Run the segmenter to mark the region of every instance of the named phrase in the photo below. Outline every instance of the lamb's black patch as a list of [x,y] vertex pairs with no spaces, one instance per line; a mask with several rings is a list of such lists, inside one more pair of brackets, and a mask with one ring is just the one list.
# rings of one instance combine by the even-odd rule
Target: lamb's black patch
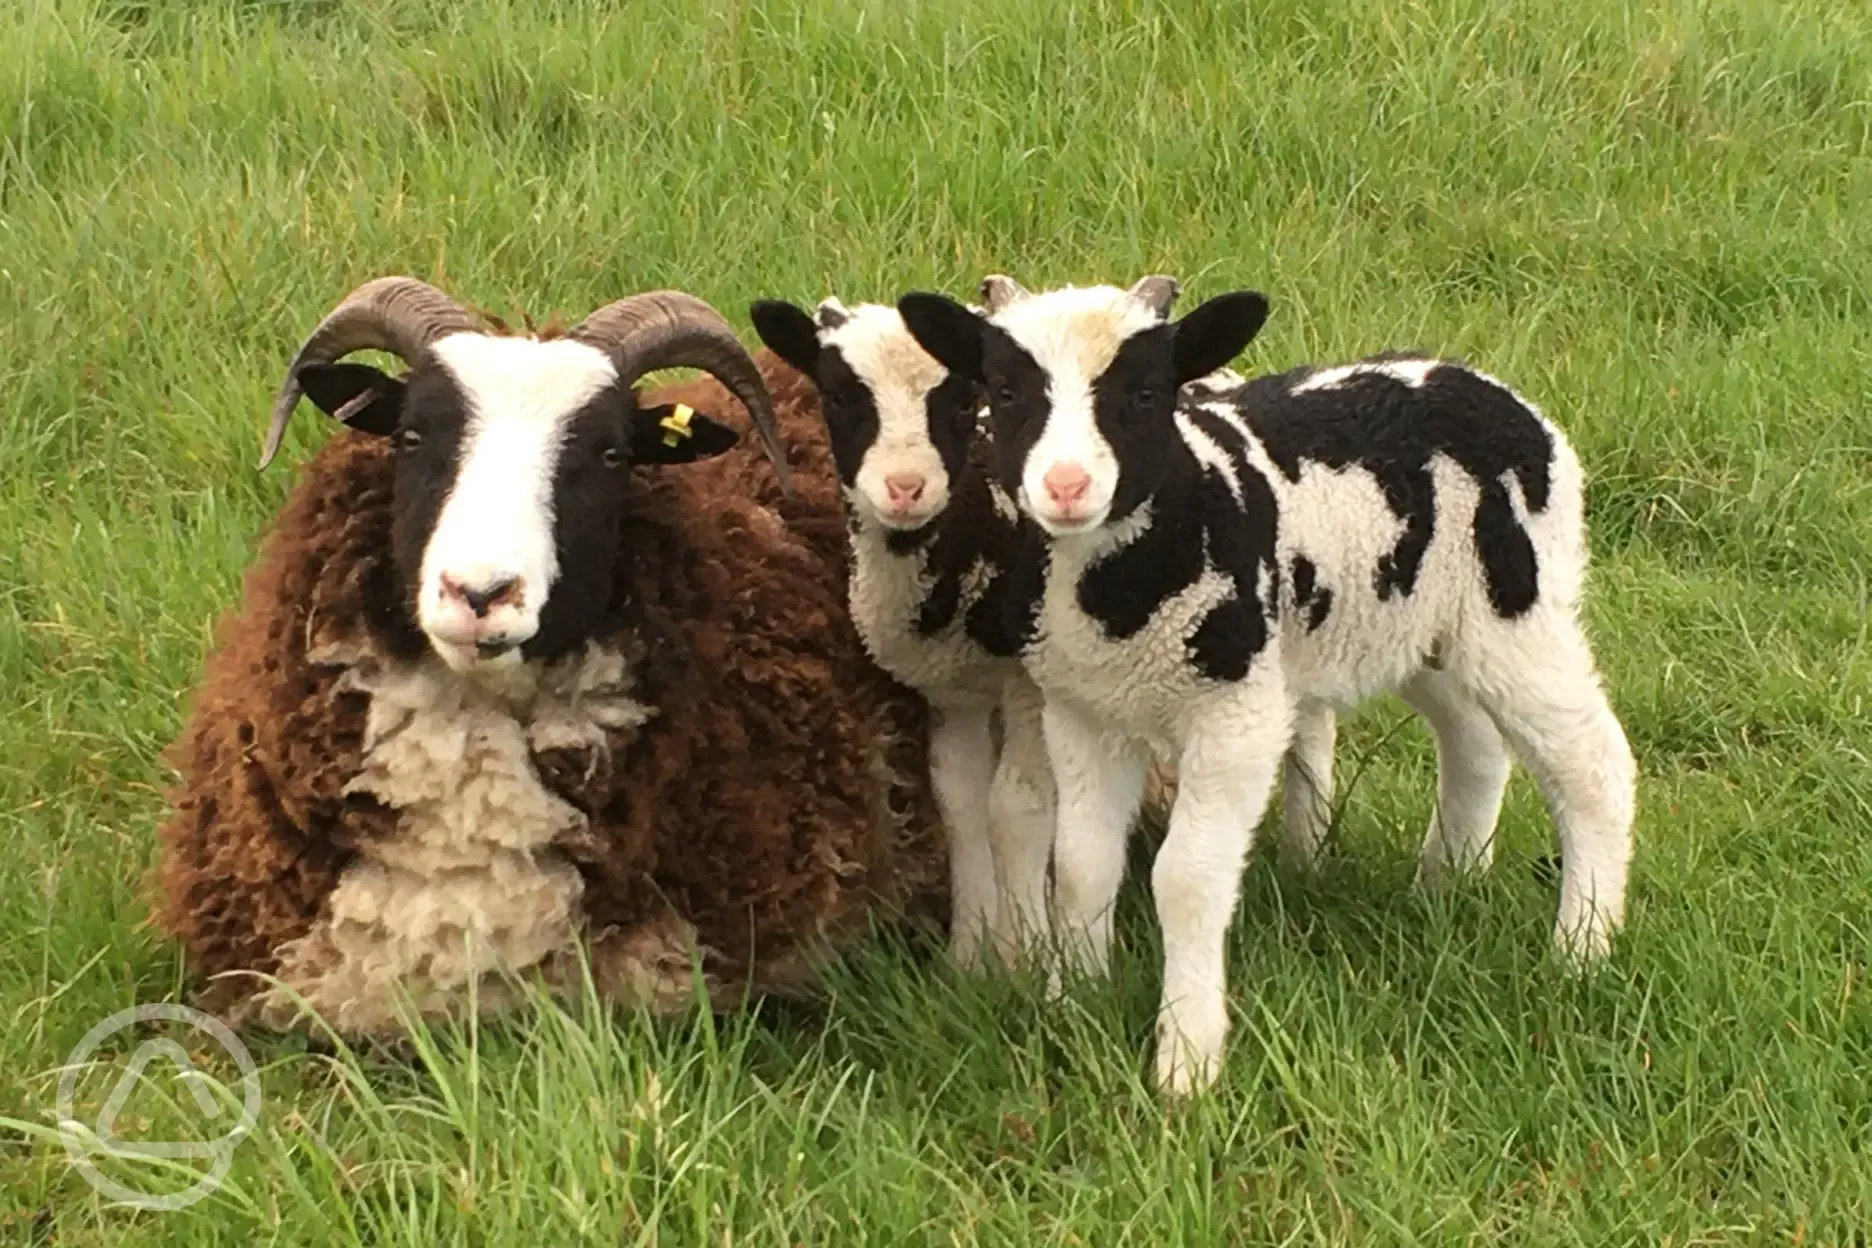
[[1235,593],[1211,610],[1188,640],[1188,655],[1202,674],[1216,681],[1236,681],[1246,676],[1252,659],[1268,645],[1272,610],[1256,594],[1263,567],[1271,576],[1278,568],[1275,549],[1278,515],[1270,486],[1259,474],[1251,471],[1242,477],[1244,500],[1239,507],[1219,475],[1205,471],[1201,488],[1210,562],[1234,579]]
[[969,621],[969,635],[993,655],[1014,655],[1024,652],[1036,639],[1040,608],[1046,589],[1048,567],[1046,537],[1031,521],[1024,518],[1017,523],[1004,570],[978,604]]
[[1107,522],[1123,519],[1156,493],[1169,469],[1175,442],[1163,436],[1162,409],[1167,402],[1173,402],[1178,388],[1173,363],[1174,328],[1167,323],[1139,331],[1124,341],[1092,387],[1094,418],[1099,433],[1111,448],[1121,469]]
[[[1242,494],[1239,505],[1219,477],[1213,478],[1223,493],[1207,498],[1205,507],[1210,519],[1210,560],[1235,579],[1240,593],[1252,595],[1265,569],[1266,595],[1263,605],[1267,618],[1279,618],[1281,573],[1277,552],[1279,511],[1271,485],[1249,459],[1247,441],[1237,427],[1195,403],[1182,406],[1183,416],[1228,455]],[[1223,525],[1224,506],[1238,509],[1242,524]],[[1215,476],[1205,473],[1205,481]]]
[[1330,615],[1333,602],[1333,595],[1331,589],[1322,587],[1310,603],[1308,618],[1308,633],[1315,632],[1325,624]]
[[927,434],[952,482],[963,476],[969,465],[970,450],[977,432],[978,416],[982,408],[982,389],[979,383],[959,374],[951,373],[926,394],[924,402]]
[[[936,539],[940,530],[936,520],[912,530],[886,530],[885,543],[887,551],[893,555],[901,557],[912,555]],[[853,532],[861,524],[853,512]]]
[[1050,411],[1049,376],[1029,352],[998,327],[982,322],[980,330],[982,372],[990,409],[995,473],[1009,496],[1018,497],[1026,459],[1043,432]]
[[[1245,676],[1252,658],[1267,646],[1271,621],[1278,618],[1280,570],[1277,551],[1279,510],[1271,485],[1249,462],[1245,440],[1235,427],[1208,412],[1192,407],[1187,412],[1193,424],[1224,449],[1234,467],[1242,496],[1239,505],[1222,478],[1213,471],[1203,473],[1202,495],[1209,562],[1234,580],[1235,596],[1211,610],[1190,640],[1190,653],[1199,670],[1214,680],[1233,681]],[[1267,598],[1256,597],[1265,576]]]
[[1188,657],[1202,675],[1217,682],[1243,679],[1255,655],[1265,649],[1275,608],[1257,595],[1265,572],[1270,585],[1277,584],[1277,507],[1270,484],[1248,462],[1242,438],[1234,428],[1212,414],[1193,409],[1190,417],[1229,454],[1244,496],[1239,504],[1221,474],[1199,462],[1181,437],[1169,438],[1162,454],[1165,469],[1160,487],[1150,496],[1150,526],[1137,539],[1085,570],[1077,590],[1078,605],[1115,641],[1137,634],[1167,599],[1189,588],[1209,565],[1232,578],[1236,592],[1210,610],[1187,640]]
[[1295,606],[1307,610],[1307,632],[1312,633],[1322,627],[1330,615],[1333,597],[1331,590],[1318,582],[1317,567],[1304,556],[1296,555],[1292,562],[1292,583]]
[[1530,538],[1514,514],[1508,493],[1499,480],[1490,480],[1483,483],[1473,522],[1473,534],[1477,551],[1482,563],[1491,604],[1497,615],[1509,619],[1516,618],[1532,608],[1538,597],[1538,559]]
[[1543,424],[1507,390],[1447,361],[1430,370],[1420,388],[1380,372],[1356,372],[1337,386],[1295,394],[1292,388],[1319,370],[1306,368],[1250,381],[1238,394],[1243,413],[1283,475],[1297,482],[1303,460],[1338,468],[1356,464],[1373,474],[1405,531],[1373,572],[1380,599],[1413,592],[1437,520],[1430,457],[1441,452],[1458,464],[1483,487],[1474,523],[1476,549],[1495,610],[1507,619],[1527,611],[1538,597],[1538,570],[1531,540],[1515,517],[1500,479],[1512,471],[1532,512],[1544,511],[1551,487],[1552,439]]
[[853,485],[866,453],[876,441],[881,426],[873,394],[836,347],[824,346],[818,353],[813,379],[820,393],[822,413],[827,426],[829,443],[841,482],[848,487]]
[[1100,625],[1102,632],[1111,640],[1124,640],[1140,632],[1163,602],[1192,585],[1204,570],[1204,519],[1201,502],[1193,490],[1186,492],[1167,491],[1153,500],[1148,526],[1134,540],[1089,566],[1082,574],[1075,594],[1080,608]]
[[985,580],[981,593],[961,620],[966,635],[989,654],[1008,658],[1018,652],[1006,599],[1009,568],[1018,548],[1017,526],[994,509],[989,491],[988,470],[989,446],[980,441],[961,445],[966,458],[950,470],[951,494],[949,505],[931,523],[912,533],[888,533],[886,549],[900,557],[922,557],[929,588],[916,610],[913,626],[919,635],[930,637],[946,631],[956,623],[961,606],[964,579],[979,566]]
[[1405,524],[1392,550],[1380,556],[1373,574],[1374,588],[1380,601],[1387,601],[1397,592],[1407,596],[1414,591],[1422,562],[1434,534],[1435,502],[1434,480],[1427,466],[1419,469],[1392,463],[1378,477],[1389,507]]

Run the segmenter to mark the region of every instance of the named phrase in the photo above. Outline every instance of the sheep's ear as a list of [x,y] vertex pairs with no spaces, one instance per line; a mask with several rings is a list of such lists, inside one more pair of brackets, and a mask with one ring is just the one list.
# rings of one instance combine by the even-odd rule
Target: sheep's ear
[[740,434],[733,428],[700,413],[683,403],[637,408],[632,417],[631,438],[632,463],[685,463],[714,457],[735,446]]
[[897,306],[908,330],[924,350],[952,373],[978,381],[983,381],[982,341],[985,322],[981,316],[944,295],[925,292],[914,292],[901,297]]
[[987,314],[993,315],[1014,304],[1030,297],[1030,292],[1009,276],[998,274],[993,274],[984,278],[980,287],[980,296]]
[[1174,303],[1180,293],[1180,284],[1175,278],[1165,275],[1151,275],[1141,279],[1129,289],[1130,296],[1145,305],[1161,319],[1167,319]]
[[1256,335],[1264,323],[1269,311],[1268,299],[1258,291],[1236,291],[1210,299],[1175,323],[1174,358],[1175,377],[1179,386],[1213,372],[1233,359]]
[[355,363],[308,363],[298,370],[297,378],[306,396],[321,410],[352,428],[379,436],[387,436],[395,430],[402,413],[406,384],[373,367]]
[[820,348],[817,327],[809,314],[797,306],[782,300],[759,300],[750,305],[750,316],[756,332],[765,345],[798,371],[810,377],[815,377]]

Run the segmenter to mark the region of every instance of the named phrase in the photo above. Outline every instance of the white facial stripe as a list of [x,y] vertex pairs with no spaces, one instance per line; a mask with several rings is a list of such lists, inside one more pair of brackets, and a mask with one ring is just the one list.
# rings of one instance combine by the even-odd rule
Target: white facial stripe
[[[433,638],[459,641],[466,632],[519,644],[537,632],[540,612],[558,572],[554,542],[552,484],[568,418],[618,378],[615,367],[603,351],[569,339],[547,341],[461,332],[438,341],[433,349],[440,364],[452,374],[468,408],[455,477],[424,552],[419,603],[420,623]],[[444,598],[441,577],[478,590],[501,578],[520,578],[519,602],[496,605],[482,620]]]
[[860,304],[844,309],[847,318],[834,329],[820,331],[821,346],[836,347],[844,361],[869,391],[879,419],[878,434],[862,458],[855,485],[862,501],[881,517],[892,512],[889,478],[922,478],[924,490],[907,519],[918,526],[946,507],[951,487],[946,469],[930,437],[926,401],[930,392],[947,379],[948,372],[916,343],[895,308],[874,304]]
[[[1117,287],[1066,287],[1023,299],[1006,307],[991,319],[1039,364],[1049,380],[1050,406],[1043,429],[1023,465],[1021,503],[1047,528],[1057,521],[1083,522],[1101,520],[1115,494],[1119,472],[1116,455],[1097,427],[1092,387],[1112,362],[1123,343],[1138,332],[1164,323],[1154,309]],[[1047,473],[1072,465],[1084,469],[1092,480],[1082,499],[1065,508],[1047,493]]]

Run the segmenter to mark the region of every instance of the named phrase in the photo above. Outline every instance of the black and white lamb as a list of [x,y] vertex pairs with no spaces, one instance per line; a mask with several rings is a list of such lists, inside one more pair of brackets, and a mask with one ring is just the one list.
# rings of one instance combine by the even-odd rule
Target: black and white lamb
[[1176,759],[1180,788],[1151,881],[1166,954],[1155,1066],[1159,1086],[1174,1095],[1205,1087],[1217,1074],[1228,1029],[1224,945],[1252,835],[1289,745],[1304,762],[1331,758],[1331,708],[1396,689],[1430,722],[1438,741],[1439,799],[1422,852],[1423,874],[1488,862],[1512,749],[1538,780],[1556,822],[1563,857],[1555,942],[1582,962],[1603,956],[1623,918],[1636,766],[1602,686],[1577,612],[1587,563],[1580,463],[1559,430],[1506,385],[1457,362],[1393,357],[1286,373],[1179,400],[1178,386],[1230,360],[1261,328],[1268,304],[1258,292],[1223,294],[1170,323],[1150,278],[1129,291],[1107,286],[1014,294],[987,317],[936,294],[908,294],[898,305],[911,334],[952,372],[986,384],[1001,483],[1036,524],[1030,604],[1012,604],[1026,667],[1045,694],[1044,731],[1060,802],[1054,865],[1055,921],[1076,970],[1100,974],[1108,966],[1111,913],[1148,748]]
[[[1026,522],[991,470],[986,407],[979,384],[950,373],[918,346],[893,306],[864,303],[847,306],[834,296],[810,312],[781,300],[754,303],[750,318],[766,345],[815,383],[847,504],[852,556],[850,607],[854,623],[878,664],[924,696],[934,711],[931,745],[932,785],[949,826],[951,847],[952,957],[965,967],[979,964],[985,938],[1006,963],[1047,933],[1047,874],[1056,819],[1055,789],[1045,755],[1040,693],[1021,665],[1006,606],[1009,562]],[[1174,781],[1162,770],[1152,770],[1146,791],[1166,792]],[[1220,388],[1241,378],[1223,372],[1203,382]],[[999,291],[990,281],[982,293],[991,310]],[[991,717],[1000,711],[999,743],[992,738]]]
[[[977,382],[950,374],[915,343],[893,307],[825,299],[812,314],[786,301],[762,300],[751,307],[751,320],[764,343],[817,386],[831,449],[846,499],[852,560],[849,603],[853,623],[878,665],[924,696],[931,706],[930,777],[951,843],[951,956],[962,967],[979,966],[987,941],[1005,961],[1017,957],[1022,941],[1045,928],[1047,871],[1055,820],[1053,784],[1045,760],[1039,692],[1026,677],[1004,623],[1005,569],[1020,521],[1011,499],[989,478],[976,425],[984,411]],[[999,750],[992,730],[995,711],[1002,717]]]

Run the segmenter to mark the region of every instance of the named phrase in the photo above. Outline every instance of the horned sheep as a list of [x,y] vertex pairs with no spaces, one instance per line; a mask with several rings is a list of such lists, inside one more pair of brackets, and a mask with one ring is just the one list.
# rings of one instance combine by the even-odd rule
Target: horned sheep
[[1030,294],[1000,277],[1001,295],[985,316],[936,294],[908,294],[898,305],[911,334],[949,370],[986,385],[1002,484],[1035,523],[1026,553],[1034,601],[1013,604],[1025,664],[1045,694],[1044,733],[1060,799],[1054,870],[1055,921],[1076,970],[1100,974],[1108,967],[1111,906],[1123,874],[1125,835],[1150,747],[1176,759],[1180,789],[1150,877],[1165,951],[1154,1071],[1166,1093],[1190,1093],[1215,1078],[1228,1028],[1224,950],[1246,854],[1284,752],[1331,761],[1332,709],[1395,688],[1431,723],[1439,750],[1438,800],[1421,857],[1423,875],[1488,862],[1512,750],[1539,782],[1557,825],[1563,864],[1554,940],[1573,959],[1600,958],[1623,920],[1636,771],[1624,733],[1606,698],[1577,613],[1587,564],[1580,463],[1557,426],[1501,382],[1448,359],[1391,356],[1258,378],[1233,390],[1178,397],[1179,385],[1231,360],[1261,328],[1268,302],[1255,291],[1221,295],[1170,322],[1171,279]]
[[[770,354],[755,362],[706,303],[669,291],[610,303],[568,332],[503,333],[415,278],[378,278],[345,298],[304,342],[281,386],[265,448],[269,459],[301,394],[348,426],[308,461],[247,576],[241,606],[226,620],[172,757],[182,775],[160,838],[161,925],[181,939],[197,973],[222,977],[204,998],[233,1017],[294,1027],[309,1007],[342,1033],[394,1030],[405,1001],[423,1014],[504,1007],[520,974],[572,992],[588,968],[602,995],[664,1009],[688,1003],[698,974],[715,1002],[807,984],[825,957],[879,921],[944,914],[946,846],[926,775],[927,708],[870,661],[846,614],[845,533],[838,486],[808,389]],[[684,365],[713,374],[639,396],[634,387],[647,372]],[[397,354],[410,368],[399,378],[341,358],[364,347]],[[717,418],[737,400],[754,422],[758,451]]]

